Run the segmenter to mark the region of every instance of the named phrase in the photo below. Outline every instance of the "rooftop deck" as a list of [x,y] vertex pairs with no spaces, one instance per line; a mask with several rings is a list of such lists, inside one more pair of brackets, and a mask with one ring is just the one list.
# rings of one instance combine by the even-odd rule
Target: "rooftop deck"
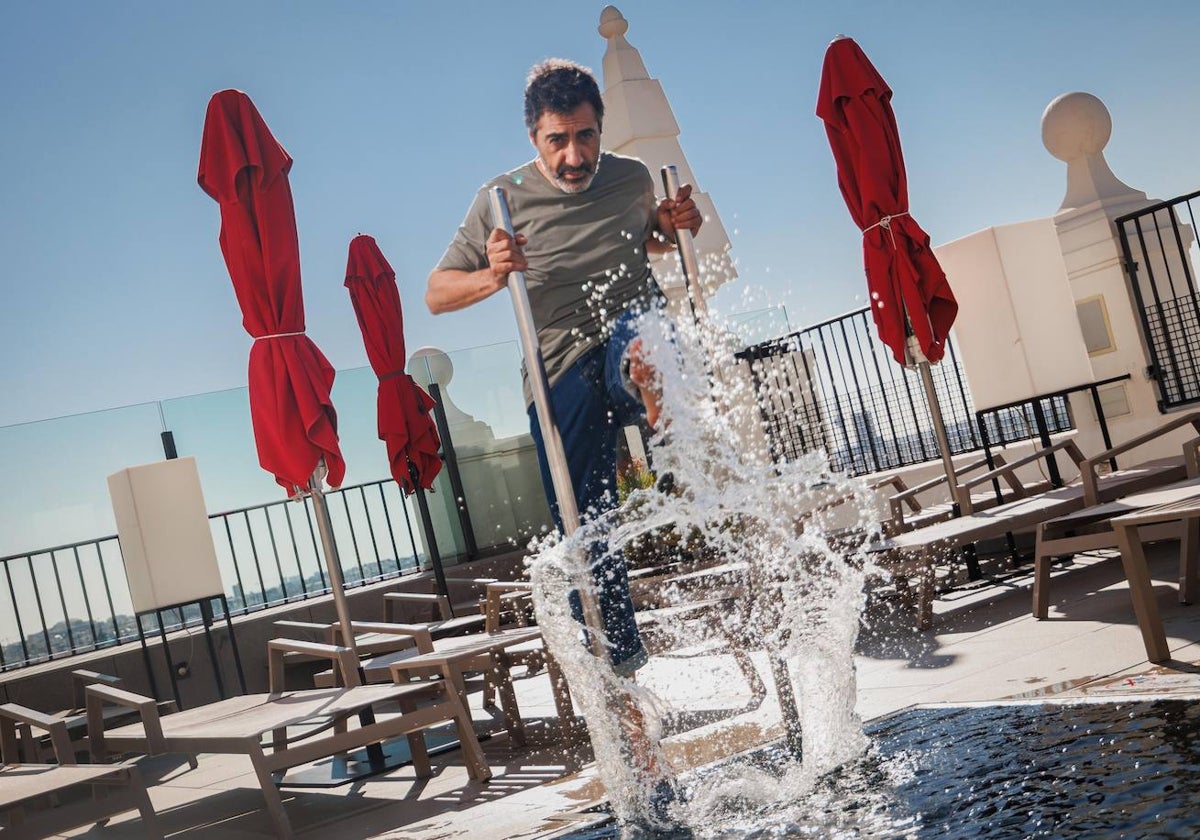
[[[1200,607],[1177,604],[1175,548],[1168,543],[1151,552],[1151,568],[1173,658],[1164,666],[1150,666],[1139,634],[1119,561],[1109,555],[1083,556],[1053,573],[1049,619],[1038,622],[1030,616],[1031,574],[955,588],[937,599],[935,631],[926,634],[906,627],[908,614],[881,596],[871,604],[857,650],[859,714],[866,720],[915,704],[1043,697],[1169,695],[1200,698]],[[457,750],[434,758],[434,777],[418,782],[409,766],[357,783],[326,789],[284,789],[285,805],[299,838],[424,840],[552,837],[596,817],[582,812],[599,802],[604,793],[585,752],[569,760],[559,742],[547,679],[515,680],[523,716],[530,720],[528,748],[514,749],[497,720],[489,720],[472,698],[477,724],[498,731],[482,743],[495,775],[488,785],[469,783]],[[653,656],[642,680],[684,712],[666,742],[676,767],[694,766],[779,736],[778,713],[770,699],[756,707],[729,656]],[[244,840],[273,837],[248,760],[224,756],[201,756],[198,771],[173,758],[156,759],[147,766],[151,796],[169,837]],[[138,823],[128,815],[106,826],[67,835],[126,839],[140,838]],[[680,677],[701,671],[729,678],[694,680]],[[770,670],[762,662],[758,671],[769,681]]]

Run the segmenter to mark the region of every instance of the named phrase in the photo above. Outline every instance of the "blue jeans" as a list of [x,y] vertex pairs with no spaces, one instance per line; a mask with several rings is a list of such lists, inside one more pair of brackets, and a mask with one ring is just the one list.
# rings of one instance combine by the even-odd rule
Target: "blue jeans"
[[[576,362],[550,390],[550,398],[564,448],[579,513],[584,522],[616,507],[616,445],[623,426],[638,423],[644,416],[644,406],[624,386],[622,369],[628,344],[634,338],[633,315],[627,314],[618,320],[609,339]],[[600,539],[589,547],[590,563],[611,661],[616,672],[628,677],[649,659],[637,629],[624,556],[619,550],[612,550]],[[536,446],[543,483],[557,527],[564,530],[534,407],[529,408],[531,431]],[[583,622],[582,607],[578,592],[569,593],[572,612],[577,621]]]

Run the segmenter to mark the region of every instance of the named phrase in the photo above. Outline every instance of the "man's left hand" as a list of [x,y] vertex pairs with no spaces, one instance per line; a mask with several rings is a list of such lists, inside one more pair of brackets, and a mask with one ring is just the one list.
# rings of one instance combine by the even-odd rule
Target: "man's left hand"
[[685,229],[695,234],[700,230],[703,220],[699,210],[691,197],[692,187],[689,183],[681,186],[674,198],[666,198],[659,203],[657,209],[657,229],[670,243],[676,243],[676,230]]

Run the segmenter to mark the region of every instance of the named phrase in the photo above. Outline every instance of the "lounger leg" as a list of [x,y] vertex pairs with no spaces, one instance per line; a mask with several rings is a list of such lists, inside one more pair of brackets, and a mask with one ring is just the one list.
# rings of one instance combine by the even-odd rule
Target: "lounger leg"
[[[446,701],[454,710],[454,719],[469,776],[477,781],[484,782],[490,780],[492,776],[475,733],[471,716],[456,690],[452,670],[448,665],[443,665],[443,689],[446,695]],[[461,682],[461,673],[458,678]]]
[[1137,621],[1141,632],[1149,661],[1153,663],[1163,662],[1171,658],[1162,621],[1154,598],[1151,580],[1143,548],[1136,526],[1114,525],[1123,564]]
[[926,560],[920,570],[917,598],[917,629],[922,631],[930,629],[933,623],[933,602],[935,594],[935,571],[932,561]]
[[[424,730],[419,730],[406,735],[414,770],[418,778],[428,778],[433,774],[429,758],[427,746],[424,739]],[[398,703],[402,714],[408,714],[416,710],[417,706],[413,699],[409,697],[400,697]]]
[[285,750],[287,746],[287,731],[285,727],[272,730],[272,748],[273,752],[279,752]]
[[493,656],[491,669],[492,679],[498,691],[505,722],[505,727],[513,744],[519,747],[525,746],[526,738],[523,724],[518,708],[516,696],[511,677],[510,662],[502,653]]
[[1032,598],[1032,613],[1035,618],[1041,620],[1046,619],[1048,615],[1048,592],[1051,568],[1051,557],[1043,551],[1043,527],[1038,525],[1035,552],[1035,565]]
[[282,799],[272,777],[272,773],[267,768],[265,756],[260,747],[255,747],[250,750],[249,757],[259,782],[266,805],[266,810],[275,829],[276,835],[281,840],[290,840],[293,836],[291,825],[284,809]]
[[575,715],[568,685],[564,675],[553,656],[546,650],[545,655],[545,664],[560,725],[562,742],[566,746],[573,745],[575,736]]
[[144,782],[136,766],[127,767],[128,777],[129,793],[140,815],[143,835],[152,840],[161,840],[164,836],[157,814],[148,795]]
[[1181,604],[1195,603],[1200,593],[1200,518],[1191,517],[1184,520],[1181,538],[1180,554],[1181,559],[1179,600]]

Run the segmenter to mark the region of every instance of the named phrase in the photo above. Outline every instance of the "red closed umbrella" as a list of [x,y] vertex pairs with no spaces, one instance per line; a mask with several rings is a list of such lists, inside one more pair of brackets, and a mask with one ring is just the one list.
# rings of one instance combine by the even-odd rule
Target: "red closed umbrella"
[[406,360],[402,308],[393,270],[371,236],[359,235],[350,242],[345,281],[357,318],[370,364],[378,378],[377,413],[379,438],[386,443],[392,476],[408,494],[418,487],[428,490],[441,469],[440,442],[432,413],[434,402],[404,370]]
[[943,271],[932,250],[929,237],[909,212],[907,179],[897,125],[891,105],[892,90],[854,40],[839,35],[826,50],[815,112],[824,122],[837,167],[839,185],[852,218],[863,233],[864,262],[873,315],[879,335],[899,364],[916,364],[920,372],[952,499],[957,503],[958,492],[945,427],[929,367],[941,359],[958,307]]
[[[905,345],[908,334],[915,335],[925,359],[939,361],[958,307],[948,282],[930,246],[930,238],[909,212],[907,179],[895,117],[890,103],[893,92],[860,48],[851,38],[840,37],[831,43],[825,55],[816,112],[824,122],[837,167],[839,185],[852,218],[863,232],[864,261],[874,320],[881,340],[890,348],[896,361],[906,365]],[[912,330],[905,329],[906,312]]]
[[250,352],[248,381],[252,423],[260,462],[291,495],[310,492],[345,646],[355,648],[340,564],[321,482],[323,477],[338,487],[346,469],[336,434],[336,415],[330,396],[335,371],[311,339],[306,336],[294,205],[287,176],[293,160],[273,136],[246,93],[227,89],[214,94],[209,101],[203,133],[198,178],[201,188],[219,203],[221,219],[220,243],[240,307],[246,331],[255,339]]
[[432,412],[435,403],[404,370],[406,360],[402,308],[393,270],[372,237],[360,234],[350,242],[345,282],[355,311],[371,366],[378,378],[377,417],[379,436],[386,444],[391,475],[406,494],[415,493],[429,555],[439,592],[449,605],[448,588],[424,491],[430,489],[441,468],[440,442]]
[[204,125],[198,176],[199,186],[219,203],[221,219],[220,244],[240,307],[246,331],[255,339],[250,351],[248,377],[251,417],[260,462],[291,495],[307,487],[319,461],[324,458],[330,485],[339,486],[346,472],[336,433],[336,414],[330,396],[335,371],[313,341],[306,336],[296,220],[288,176],[293,160],[276,140],[246,93],[225,89],[210,98]]

